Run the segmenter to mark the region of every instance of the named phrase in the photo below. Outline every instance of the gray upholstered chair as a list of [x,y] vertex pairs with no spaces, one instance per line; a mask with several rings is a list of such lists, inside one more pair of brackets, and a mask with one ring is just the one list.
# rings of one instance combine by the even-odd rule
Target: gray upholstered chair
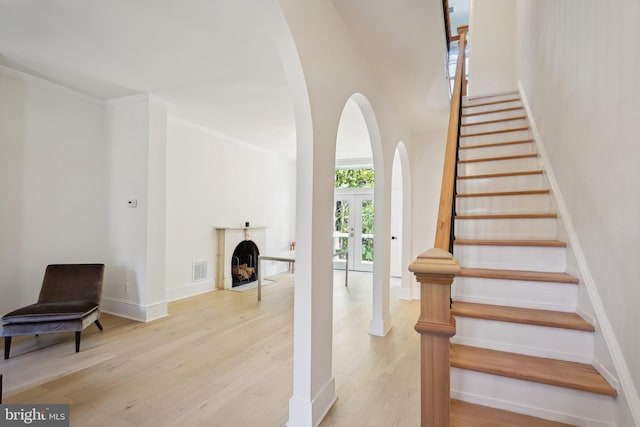
[[37,304],[29,305],[9,313],[2,317],[2,334],[5,343],[4,359],[9,358],[12,337],[16,336],[66,332],[75,332],[76,353],[80,350],[81,331],[93,323],[101,330],[103,329],[99,321],[100,307],[104,269],[104,264],[63,264],[47,266]]

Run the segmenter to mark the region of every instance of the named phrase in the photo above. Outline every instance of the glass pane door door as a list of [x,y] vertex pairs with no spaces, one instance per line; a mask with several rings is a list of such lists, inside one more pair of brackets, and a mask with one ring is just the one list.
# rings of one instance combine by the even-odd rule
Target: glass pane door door
[[[354,230],[351,224],[352,218],[351,214],[353,203],[353,196],[340,196],[336,195],[334,202],[334,214],[333,247],[334,253],[341,251],[348,250],[350,254],[353,254],[353,242]],[[345,269],[347,256],[343,254],[335,257],[333,263],[335,269]],[[353,270],[353,255],[348,258],[349,262],[348,269]]]
[[[334,251],[349,250],[349,269],[359,271],[372,271],[373,267],[374,223],[374,207],[373,194],[336,194],[334,205]],[[345,256],[334,257],[334,268],[345,269]]]

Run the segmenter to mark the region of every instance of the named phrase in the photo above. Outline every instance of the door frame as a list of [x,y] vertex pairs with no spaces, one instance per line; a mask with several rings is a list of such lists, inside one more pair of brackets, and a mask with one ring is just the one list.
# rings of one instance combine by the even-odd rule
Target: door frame
[[[335,222],[335,205],[338,200],[342,200],[349,201],[350,207],[348,244],[349,256],[349,270],[371,272],[373,271],[373,262],[362,261],[362,245],[355,242],[362,242],[362,202],[365,200],[371,200],[375,202],[373,188],[346,188],[344,189],[335,189],[334,194],[334,224]],[[345,269],[345,264],[344,259],[335,258],[333,263],[334,269]],[[334,240],[337,236],[335,230],[333,230]],[[375,238],[372,233],[370,238]],[[375,214],[375,204],[374,206],[374,216]]]

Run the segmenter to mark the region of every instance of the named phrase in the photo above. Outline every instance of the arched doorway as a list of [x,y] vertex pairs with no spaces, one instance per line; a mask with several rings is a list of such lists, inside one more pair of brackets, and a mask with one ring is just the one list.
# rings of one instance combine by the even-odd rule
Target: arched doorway
[[[369,272],[373,272],[375,207],[374,199],[375,173],[369,133],[363,114],[354,100],[350,98],[345,105],[339,123],[336,144],[336,174],[334,195],[333,248],[335,253],[340,253],[334,259],[334,268]],[[345,250],[350,254],[347,258]]]

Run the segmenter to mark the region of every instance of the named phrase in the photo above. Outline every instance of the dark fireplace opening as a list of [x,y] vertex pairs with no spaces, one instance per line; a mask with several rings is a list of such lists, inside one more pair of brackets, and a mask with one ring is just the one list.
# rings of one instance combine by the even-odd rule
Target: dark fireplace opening
[[231,259],[232,267],[232,287],[239,286],[257,280],[258,270],[258,258],[259,252],[255,243],[250,240],[245,240],[237,245],[234,251]]

